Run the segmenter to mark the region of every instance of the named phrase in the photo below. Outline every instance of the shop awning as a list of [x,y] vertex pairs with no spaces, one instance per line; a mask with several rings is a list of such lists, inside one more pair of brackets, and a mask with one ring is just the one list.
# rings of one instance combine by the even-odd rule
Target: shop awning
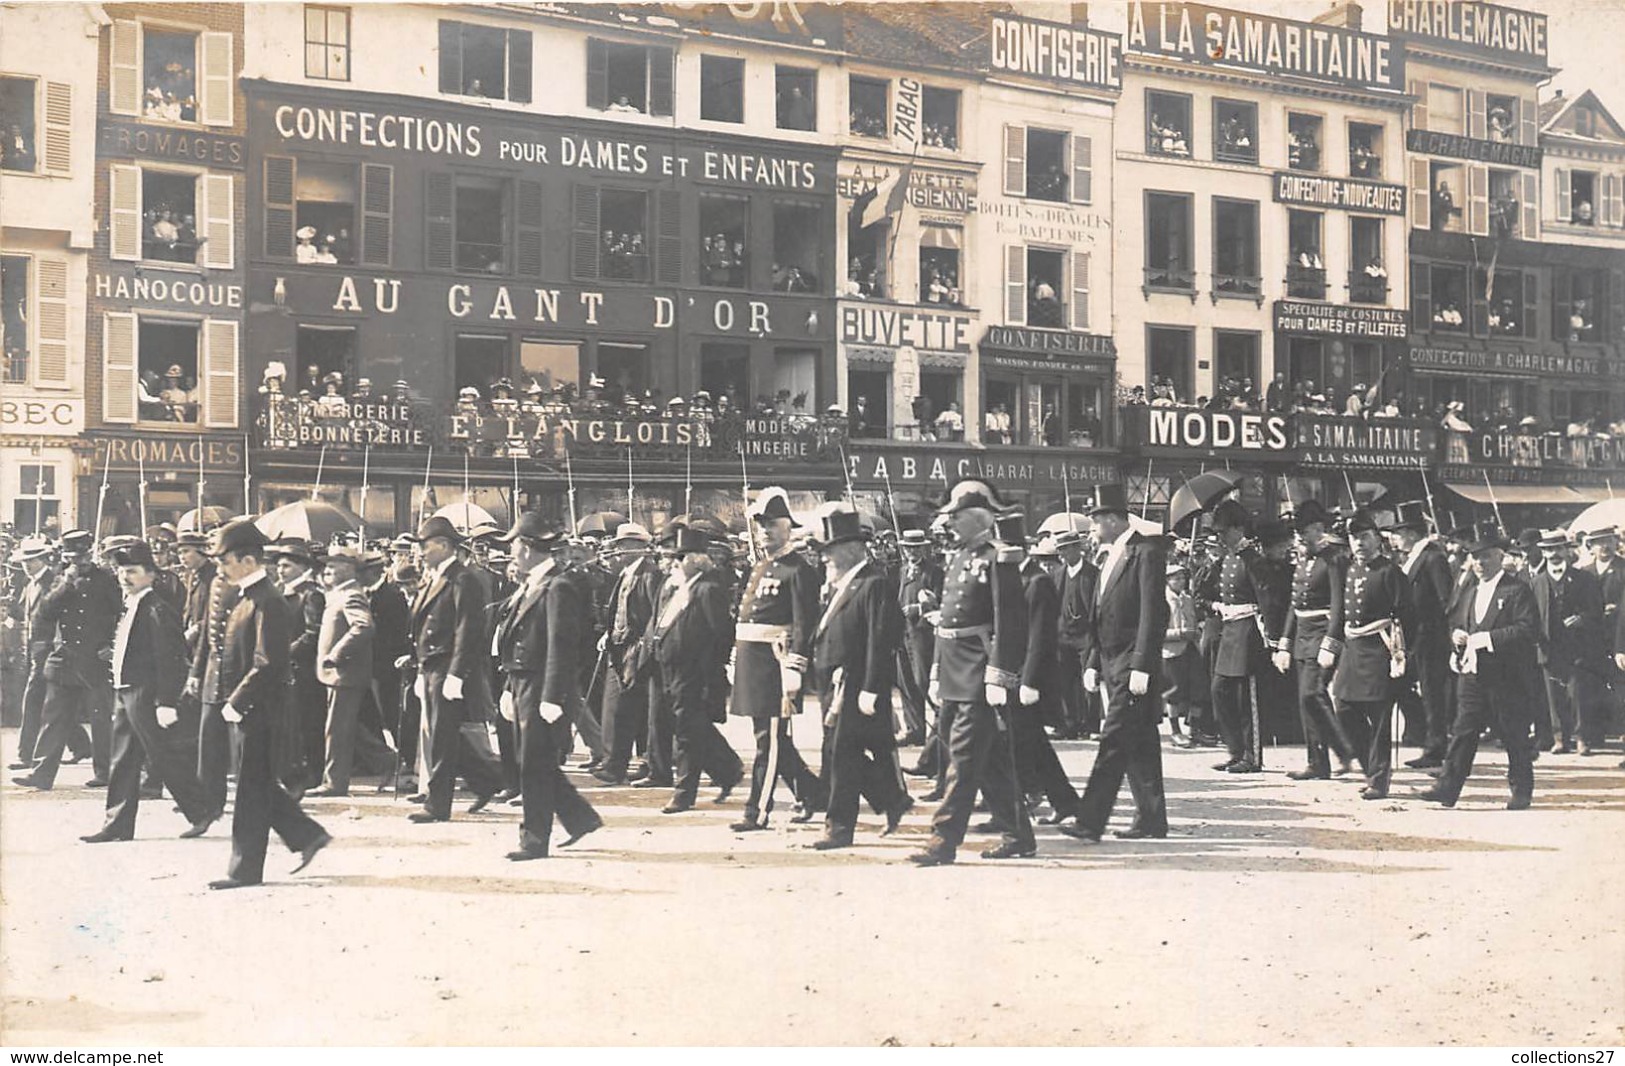
[[1606,485],[1601,486],[1589,485],[1574,486],[1569,490],[1575,493],[1588,503],[1596,503],[1618,498],[1625,498],[1625,474],[1621,474],[1620,483],[1620,490],[1616,492]]
[[952,249],[958,250],[961,246],[962,233],[960,227],[952,227],[930,224],[921,227],[919,242],[921,247]]
[[1463,483],[1447,482],[1446,487],[1469,501],[1482,504],[1581,505],[1595,501],[1590,497],[1566,486],[1556,485],[1495,485],[1492,494],[1489,487],[1482,483]]

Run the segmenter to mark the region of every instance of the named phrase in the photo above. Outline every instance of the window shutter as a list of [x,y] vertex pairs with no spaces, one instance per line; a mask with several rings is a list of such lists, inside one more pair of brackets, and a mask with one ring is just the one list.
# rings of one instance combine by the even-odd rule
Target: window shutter
[[374,266],[388,266],[391,260],[392,244],[393,166],[369,163],[362,166],[362,206],[361,263]]
[[1071,202],[1087,204],[1092,203],[1092,138],[1074,134],[1072,138],[1072,169]]
[[136,370],[138,355],[137,317],[134,313],[108,312],[104,314],[103,347],[103,422],[133,424],[137,418]]
[[1609,219],[1608,224],[1617,227],[1625,226],[1625,172],[1608,175],[1610,182],[1607,200],[1608,204]]
[[1611,332],[1616,336],[1625,330],[1625,271],[1611,270],[1611,299],[1605,315],[1608,323],[1599,323],[1599,325],[1611,324],[1613,328]]
[[1486,96],[1484,90],[1468,89],[1466,93],[1467,123],[1468,136],[1474,139],[1483,140],[1487,138],[1486,106]]
[[674,49],[661,47],[648,47],[648,106],[650,116],[669,116],[673,114],[674,58]]
[[1489,179],[1487,166],[1480,164],[1469,164],[1467,168],[1467,227],[1469,232],[1476,235],[1487,236],[1489,231],[1488,220],[1488,197]]
[[1570,320],[1572,304],[1571,277],[1566,270],[1559,269],[1553,271],[1553,341],[1566,342],[1570,334]]
[[200,34],[201,70],[200,118],[203,124],[213,126],[230,126],[234,116],[233,36],[229,33],[211,32]]
[[1022,196],[1026,195],[1026,127],[1017,125],[1005,125],[1004,130],[1005,159],[1004,190],[1005,195]]
[[461,22],[442,20],[439,24],[439,74],[440,92],[446,94],[461,94],[463,90],[461,44]]
[[206,174],[199,179],[199,189],[202,194],[203,204],[198,216],[202,223],[202,235],[206,237],[201,256],[202,265],[209,269],[231,269],[234,264],[235,253],[233,177],[229,174]]
[[433,271],[451,271],[454,265],[454,234],[453,225],[454,203],[453,176],[449,172],[435,171],[425,174],[426,268]]
[[1425,158],[1418,157],[1410,159],[1410,180],[1411,221],[1414,228],[1425,229],[1431,228],[1431,194],[1429,161]]
[[68,265],[66,259],[43,257],[36,260],[37,279],[35,312],[37,349],[33,383],[38,387],[65,387],[69,386],[68,299]]
[[113,23],[110,62],[109,95],[109,108],[113,113],[134,116],[140,113],[142,88],[140,73],[142,62],[143,41],[141,25],[134,21],[119,20]]
[[1025,324],[1026,303],[1027,299],[1026,286],[1026,248],[1021,245],[1013,245],[1006,248],[1006,324],[1017,325]]
[[205,319],[201,332],[200,377],[203,383],[201,408],[205,426],[209,428],[234,428],[237,424],[239,323],[232,319]]
[[1428,88],[1425,82],[1418,80],[1411,80],[1408,84],[1408,91],[1415,101],[1411,108],[1411,128],[1419,130],[1427,130],[1429,121],[1428,98]]
[[111,198],[109,255],[111,259],[134,261],[142,257],[142,234],[141,230],[142,202],[141,167],[115,164],[110,167]]
[[72,85],[48,81],[45,86],[43,156],[44,171],[50,174],[65,176],[71,171],[72,118]]
[[1532,96],[1522,100],[1520,104],[1520,144],[1528,146],[1536,146],[1539,142],[1538,119],[1538,103],[1536,97]]
[[593,279],[599,276],[600,235],[599,231],[600,203],[599,190],[597,186],[585,184],[572,185],[573,230],[572,237],[572,276],[581,279]]
[[508,100],[519,103],[530,103],[532,98],[532,35],[529,31],[509,30],[508,35]]
[[587,106],[592,109],[606,110],[608,106],[607,65],[607,43],[597,39],[587,39],[587,83],[586,90]]
[[658,280],[660,284],[679,285],[682,281],[681,203],[681,193],[673,189],[662,189],[657,192],[657,230],[658,235],[657,262]]
[[1089,326],[1089,289],[1090,253],[1086,252],[1074,251],[1071,256],[1071,328],[1077,330],[1087,330]]
[[542,273],[543,243],[543,192],[541,182],[518,180],[517,185],[516,221],[517,225],[516,274],[527,277],[540,277]]
[[1539,174],[1532,172],[1520,174],[1520,193],[1519,210],[1520,218],[1518,236],[1524,240],[1536,240],[1538,231],[1538,190]]
[[1488,337],[1488,297],[1486,291],[1489,284],[1488,274],[1484,285],[1478,284],[1476,272],[1469,283],[1470,326],[1474,336]]
[[1567,222],[1572,220],[1572,190],[1568,168],[1558,168],[1553,171],[1556,196],[1557,220]]
[[1539,334],[1538,326],[1539,310],[1539,274],[1532,272],[1523,274],[1523,334],[1529,338],[1537,338]]
[[1410,265],[1411,275],[1412,313],[1414,328],[1420,331],[1432,331],[1432,314],[1430,265],[1413,261]]
[[293,157],[267,156],[264,161],[264,253],[267,258],[292,259],[294,252],[296,161]]

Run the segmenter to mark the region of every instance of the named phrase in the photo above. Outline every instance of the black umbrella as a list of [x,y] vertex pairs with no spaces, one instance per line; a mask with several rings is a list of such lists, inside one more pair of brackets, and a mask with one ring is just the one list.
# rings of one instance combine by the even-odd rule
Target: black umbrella
[[1233,491],[1240,483],[1245,475],[1228,470],[1206,472],[1186,481],[1175,493],[1170,502],[1168,528],[1172,530],[1194,515],[1207,509]]

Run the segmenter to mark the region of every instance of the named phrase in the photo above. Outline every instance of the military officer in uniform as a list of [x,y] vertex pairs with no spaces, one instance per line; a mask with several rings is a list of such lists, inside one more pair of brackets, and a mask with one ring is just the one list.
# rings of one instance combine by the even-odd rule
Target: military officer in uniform
[[308,542],[290,539],[275,541],[266,548],[267,557],[274,562],[277,580],[294,622],[290,650],[292,711],[284,720],[289,732],[280,751],[282,779],[290,788],[320,788],[325,764],[325,735],[328,703],[323,685],[317,675],[318,650],[326,597],[315,576],[315,553]]
[[1284,675],[1296,664],[1297,696],[1307,752],[1306,768],[1287,773],[1292,780],[1327,779],[1331,778],[1330,751],[1335,751],[1339,761],[1339,774],[1348,773],[1354,752],[1338,721],[1328,690],[1331,673],[1342,644],[1331,634],[1341,632],[1345,577],[1348,561],[1340,547],[1325,536],[1332,517],[1318,501],[1310,499],[1297,508],[1293,517],[1303,548],[1293,572],[1290,607],[1274,651],[1273,666]]
[[[219,713],[228,695],[223,683],[221,671],[227,620],[239,597],[237,586],[217,569],[209,586],[206,622],[198,641],[185,693],[200,700],[197,742],[197,775],[211,809],[223,809],[227,798],[227,776],[233,761],[234,741],[232,731]],[[216,530],[210,537],[210,553],[216,555],[220,533]]]
[[946,565],[931,688],[949,722],[948,761],[943,800],[933,819],[932,835],[926,847],[909,858],[919,866],[935,866],[953,862],[964,836],[979,787],[1002,834],[1001,843],[981,853],[991,859],[1031,856],[1037,850],[1020,783],[1016,779],[1007,713],[1026,647],[1025,607],[1015,560],[1001,560],[993,540],[995,512],[1002,509],[992,489],[984,482],[966,479],[955,486],[940,513],[947,516],[955,547]]
[[[1017,689],[1019,706],[1011,709],[1010,716],[1016,760],[1016,774],[1028,794],[1042,793],[1049,801],[1052,812],[1043,819],[1045,824],[1057,824],[1078,814],[1080,796],[1071,784],[1044,728],[1046,720],[1061,721],[1065,715],[1056,707],[1061,701],[1061,663],[1058,655],[1059,589],[1045,567],[1045,559],[1057,558],[1053,540],[1046,536],[1032,550],[1020,567],[1028,640]],[[1002,546],[1020,553],[1024,540],[1024,516],[1019,510],[998,518],[997,529]]]
[[148,526],[145,532],[146,543],[153,556],[156,569],[153,586],[153,591],[168,603],[177,613],[182,610],[184,603],[184,590],[182,578],[175,572],[178,535],[174,526],[166,522]]
[[925,744],[927,721],[927,692],[935,636],[924,615],[939,605],[943,570],[932,552],[932,544],[923,529],[904,530],[898,540],[902,563],[899,575],[899,602],[906,623],[899,649],[898,684],[902,699],[903,730],[898,743],[905,746]]
[[735,633],[731,714],[751,718],[756,745],[750,789],[742,819],[730,826],[736,833],[766,829],[778,780],[781,775],[805,810],[823,809],[820,780],[808,769],[791,739],[790,722],[801,706],[802,690],[819,610],[820,576],[790,541],[794,524],[783,488],[764,488],[751,511],[763,554],[749,574],[739,606]]
[[1414,623],[1407,650],[1408,673],[1397,703],[1406,720],[1409,734],[1412,722],[1425,723],[1423,750],[1419,757],[1406,761],[1405,766],[1418,770],[1442,766],[1452,717],[1449,701],[1449,671],[1450,647],[1447,613],[1453,593],[1454,574],[1446,553],[1427,534],[1426,515],[1421,501],[1407,501],[1397,505],[1392,530],[1400,551],[1400,567],[1409,582]]
[[1409,583],[1400,569],[1385,554],[1375,515],[1363,508],[1350,517],[1348,530],[1353,556],[1345,578],[1344,605],[1341,631],[1328,634],[1341,641],[1342,646],[1331,687],[1341,723],[1356,751],[1363,752],[1366,786],[1361,793],[1362,799],[1379,800],[1388,796],[1391,774],[1392,713],[1400,679],[1406,671],[1406,634],[1413,630]]
[[1210,520],[1224,547],[1219,560],[1207,572],[1197,596],[1213,606],[1214,615],[1221,621],[1211,680],[1212,703],[1228,750],[1228,759],[1213,768],[1234,773],[1254,773],[1262,770],[1254,754],[1257,739],[1252,728],[1253,704],[1249,681],[1264,665],[1266,645],[1278,648],[1278,636],[1265,631],[1260,599],[1267,583],[1261,554],[1248,535],[1249,514],[1236,500],[1224,500],[1215,507]]

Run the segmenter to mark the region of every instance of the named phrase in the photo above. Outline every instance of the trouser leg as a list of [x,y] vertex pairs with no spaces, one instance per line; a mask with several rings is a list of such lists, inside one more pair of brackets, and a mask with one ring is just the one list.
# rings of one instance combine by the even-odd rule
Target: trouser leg
[[103,832],[118,837],[133,838],[139,806],[142,765],[145,759],[145,748],[130,720],[130,715],[140,694],[131,689],[126,698],[119,699],[110,728],[111,765],[109,774]]
[[36,765],[30,776],[32,783],[41,788],[52,788],[69,734],[80,726],[81,720],[87,713],[92,696],[91,689],[66,685],[52,681],[47,684],[46,694],[42,711],[42,725],[35,747],[34,756]]
[[324,788],[340,794],[348,794],[352,769],[359,712],[364,689],[356,687],[327,687],[327,720],[325,726],[325,764],[322,776]]
[[1230,759],[1234,762],[1250,759],[1251,744],[1249,695],[1246,678],[1230,677],[1214,675],[1211,687],[1213,705]]
[[33,761],[37,741],[42,725],[42,714],[47,686],[41,665],[36,664],[30,671],[24,688],[22,717],[20,725],[18,747],[18,763],[29,763]]
[[676,724],[670,695],[664,686],[661,667],[656,666],[648,683],[648,760],[650,777],[657,782],[670,782],[674,780],[675,765]]

